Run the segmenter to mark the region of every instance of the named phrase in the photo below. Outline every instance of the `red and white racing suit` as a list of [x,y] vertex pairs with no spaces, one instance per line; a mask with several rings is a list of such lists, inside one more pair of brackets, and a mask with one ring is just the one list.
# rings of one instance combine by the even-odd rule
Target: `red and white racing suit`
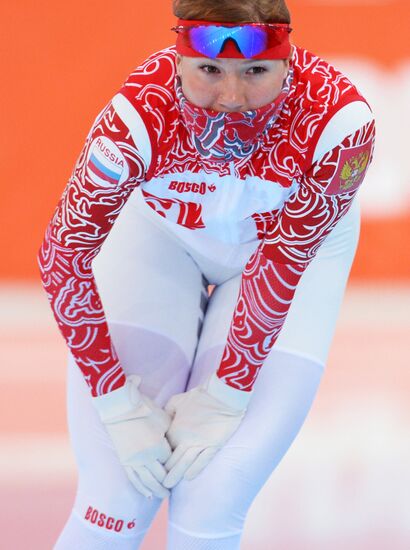
[[[115,456],[105,458],[107,443],[97,453],[123,489],[116,501],[92,479],[98,442],[92,441],[91,430],[103,431],[87,397],[104,394],[124,385],[126,373],[143,373],[142,389],[163,405],[171,395],[197,384],[212,368],[226,385],[254,394],[242,425],[202,474],[189,483],[183,481],[172,491],[170,548],[184,548],[185,541],[178,537],[233,538],[230,547],[236,549],[247,510],[256,494],[291,443],[309,410],[326,358],[358,236],[358,211],[355,196],[374,153],[374,120],[368,105],[352,83],[329,64],[299,47],[293,47],[290,70],[279,97],[268,110],[261,109],[256,117],[243,113],[229,113],[211,120],[184,99],[176,72],[174,47],[156,53],[133,72],[95,122],[47,230],[39,255],[42,278],[57,321],[79,371],[71,362],[69,393],[70,430],[80,466],[80,488],[71,521],[81,521],[95,533],[101,531],[127,542],[117,548],[136,548],[136,536],[143,537],[160,503],[147,503],[130,489]],[[238,448],[246,478],[251,470],[250,455],[259,470],[240,494],[228,490],[239,482],[226,474],[226,463],[231,465]],[[123,525],[133,525],[116,533],[90,521],[90,507],[124,519]],[[222,499],[212,495],[213,509],[205,514],[207,500],[203,490],[217,474],[229,484]],[[275,409],[278,413],[271,432],[259,433],[255,426]],[[257,140],[247,140],[246,126],[261,125]],[[243,458],[243,441],[253,434],[252,453]],[[77,540],[67,533],[57,548],[67,548]],[[281,406],[286,399],[295,403],[295,414]],[[208,284],[217,285],[206,310]],[[93,469],[80,464],[87,452]],[[138,342],[139,350],[130,352],[130,341]],[[147,347],[159,352],[154,359]],[[310,323],[303,325],[304,311]]]

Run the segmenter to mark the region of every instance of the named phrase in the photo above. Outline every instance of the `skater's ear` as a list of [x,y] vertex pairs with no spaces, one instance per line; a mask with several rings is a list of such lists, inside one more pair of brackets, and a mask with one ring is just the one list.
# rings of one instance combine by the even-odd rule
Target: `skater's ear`
[[178,54],[177,53],[176,60],[176,64],[177,74],[180,78],[181,76],[181,71],[182,55]]

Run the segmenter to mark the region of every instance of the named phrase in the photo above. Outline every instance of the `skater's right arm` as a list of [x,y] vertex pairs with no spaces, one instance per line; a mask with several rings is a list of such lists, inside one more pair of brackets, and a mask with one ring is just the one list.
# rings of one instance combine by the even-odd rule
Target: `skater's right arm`
[[55,317],[60,330],[91,391],[92,396],[102,395],[124,385],[125,377],[111,340],[103,308],[91,267],[92,260],[98,253],[117,217],[132,191],[143,181],[147,170],[146,161],[140,153],[128,127],[119,115],[114,105],[115,97],[97,118],[89,134],[67,185],[48,225],[38,258],[42,280]]

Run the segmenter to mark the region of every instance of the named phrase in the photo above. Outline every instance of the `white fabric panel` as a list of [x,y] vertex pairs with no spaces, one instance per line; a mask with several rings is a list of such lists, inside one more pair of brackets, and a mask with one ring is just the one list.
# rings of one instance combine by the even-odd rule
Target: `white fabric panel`
[[326,153],[331,150],[344,140],[348,136],[355,132],[374,118],[373,114],[367,104],[362,101],[355,101],[344,106],[333,116],[325,127],[317,144],[313,158],[313,162],[317,161]]
[[121,94],[116,94],[112,100],[112,103],[118,115],[128,128],[135,144],[141,156],[145,162],[147,168],[150,166],[152,158],[152,148],[148,132],[142,119],[138,112],[129,101],[126,97]]

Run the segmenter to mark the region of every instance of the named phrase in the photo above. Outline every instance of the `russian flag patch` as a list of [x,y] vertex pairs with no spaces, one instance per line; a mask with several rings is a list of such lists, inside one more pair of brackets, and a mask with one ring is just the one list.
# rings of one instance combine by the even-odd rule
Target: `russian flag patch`
[[86,171],[89,178],[94,184],[104,187],[115,187],[128,179],[129,175],[129,169],[128,164],[124,156],[116,144],[111,140],[105,136],[101,136],[94,139],[90,146],[87,158]]

